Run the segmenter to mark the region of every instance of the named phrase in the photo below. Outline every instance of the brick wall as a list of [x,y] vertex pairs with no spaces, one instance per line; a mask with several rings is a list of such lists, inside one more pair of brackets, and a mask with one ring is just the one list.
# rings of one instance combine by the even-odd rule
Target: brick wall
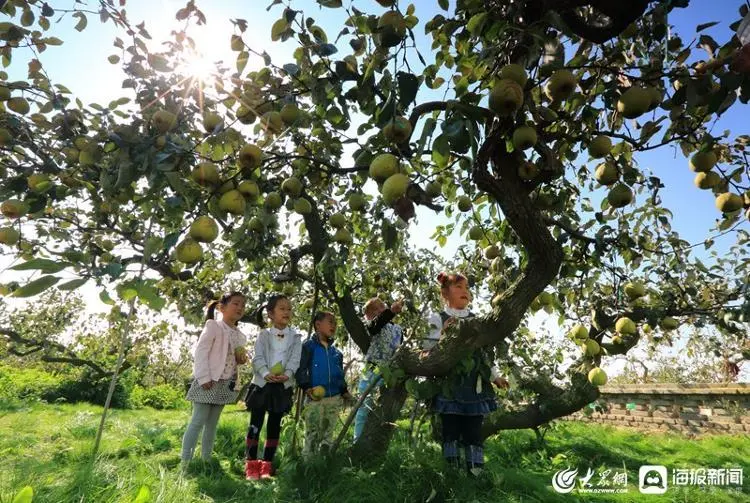
[[600,388],[601,397],[588,407],[564,419],[601,423],[645,429],[670,430],[693,434],[716,433],[750,433],[750,384],[733,384],[659,384],[606,386]]

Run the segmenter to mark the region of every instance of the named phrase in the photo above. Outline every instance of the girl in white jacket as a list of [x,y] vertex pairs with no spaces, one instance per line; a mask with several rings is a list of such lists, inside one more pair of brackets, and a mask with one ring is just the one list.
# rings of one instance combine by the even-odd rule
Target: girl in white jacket
[[[245,347],[248,338],[237,328],[237,322],[244,316],[245,304],[244,294],[237,292],[232,292],[223,295],[220,300],[214,300],[208,304],[205,326],[195,349],[193,375],[194,379],[187,395],[187,399],[193,402],[193,414],[184,436],[181,457],[184,464],[192,459],[197,441],[202,429],[201,456],[204,461],[210,460],[216,433],[219,417],[225,405],[237,402],[239,385],[238,380],[238,366],[247,362],[248,356]],[[221,321],[213,320],[217,306],[222,315]]]

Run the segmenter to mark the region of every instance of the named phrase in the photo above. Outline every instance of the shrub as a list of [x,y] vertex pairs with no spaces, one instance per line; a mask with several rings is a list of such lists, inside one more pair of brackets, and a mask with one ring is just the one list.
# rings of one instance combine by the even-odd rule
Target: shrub
[[179,409],[187,407],[189,403],[185,398],[185,393],[183,389],[169,384],[162,384],[149,387],[143,387],[139,385],[135,385],[130,395],[131,405],[136,408],[149,407],[156,409]]
[[9,404],[24,401],[36,401],[42,399],[45,394],[59,386],[63,378],[39,368],[21,368],[4,365],[0,365],[0,401]]

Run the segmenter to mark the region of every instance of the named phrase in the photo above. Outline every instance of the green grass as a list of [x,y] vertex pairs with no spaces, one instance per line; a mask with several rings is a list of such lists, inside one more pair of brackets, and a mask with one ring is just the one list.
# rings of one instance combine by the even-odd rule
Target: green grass
[[[249,483],[244,480],[242,457],[247,414],[229,407],[222,416],[212,462],[194,461],[184,475],[179,468],[179,448],[189,411],[117,410],[110,413],[99,459],[92,465],[89,455],[102,408],[88,405],[37,405],[0,412],[0,503],[9,503],[23,486],[33,486],[36,502],[94,502],[98,503],[133,502],[144,485],[149,489],[152,502],[290,502],[294,501],[380,503],[429,501],[436,502],[561,502],[572,501],[735,502],[750,501],[750,436],[718,436],[692,440],[673,435],[639,433],[621,429],[573,423],[560,423],[547,434],[546,450],[537,449],[531,431],[506,432],[486,443],[487,470],[477,478],[442,467],[438,444],[425,440],[409,446],[400,431],[382,467],[363,469],[351,466],[345,456],[303,463],[288,453],[293,424],[286,421],[279,456],[280,474],[272,483]],[[641,496],[635,485],[640,464],[662,464],[668,467],[743,467],[746,480],[742,491],[670,488],[665,496]],[[571,466],[585,472],[587,467],[623,468],[627,467],[630,491],[623,495],[560,495],[552,490],[551,477],[557,470]]]

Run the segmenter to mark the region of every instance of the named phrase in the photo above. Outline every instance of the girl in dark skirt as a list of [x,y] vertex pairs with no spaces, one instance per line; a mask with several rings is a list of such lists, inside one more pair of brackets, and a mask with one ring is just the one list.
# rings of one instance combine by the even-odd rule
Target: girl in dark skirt
[[[250,423],[246,438],[246,479],[251,480],[270,478],[274,471],[272,462],[279,442],[282,416],[291,410],[293,398],[294,376],[300,364],[301,346],[301,334],[289,326],[292,310],[291,304],[288,298],[282,295],[274,295],[258,312],[257,324],[263,326],[262,310],[266,309],[272,327],[262,329],[256,339],[254,357],[252,361],[253,371],[253,379],[245,400],[247,409],[250,413]],[[266,438],[262,460],[258,459],[258,442],[266,415],[268,415]]]
[[[473,364],[468,372],[454,371],[449,383],[447,392],[438,394],[433,401],[433,410],[440,415],[442,429],[443,455],[449,465],[460,466],[460,447],[464,448],[466,466],[469,471],[475,473],[483,467],[484,461],[481,431],[484,416],[497,409],[497,405],[491,383],[504,388],[508,386],[507,381],[499,375],[499,370],[494,364],[492,352],[483,348],[477,350],[472,356]],[[438,278],[445,307],[440,313],[434,313],[429,320],[431,330],[424,342],[425,349],[431,350],[444,335],[444,330],[461,319],[474,317],[467,307],[471,300],[467,279],[463,275],[440,273]]]

